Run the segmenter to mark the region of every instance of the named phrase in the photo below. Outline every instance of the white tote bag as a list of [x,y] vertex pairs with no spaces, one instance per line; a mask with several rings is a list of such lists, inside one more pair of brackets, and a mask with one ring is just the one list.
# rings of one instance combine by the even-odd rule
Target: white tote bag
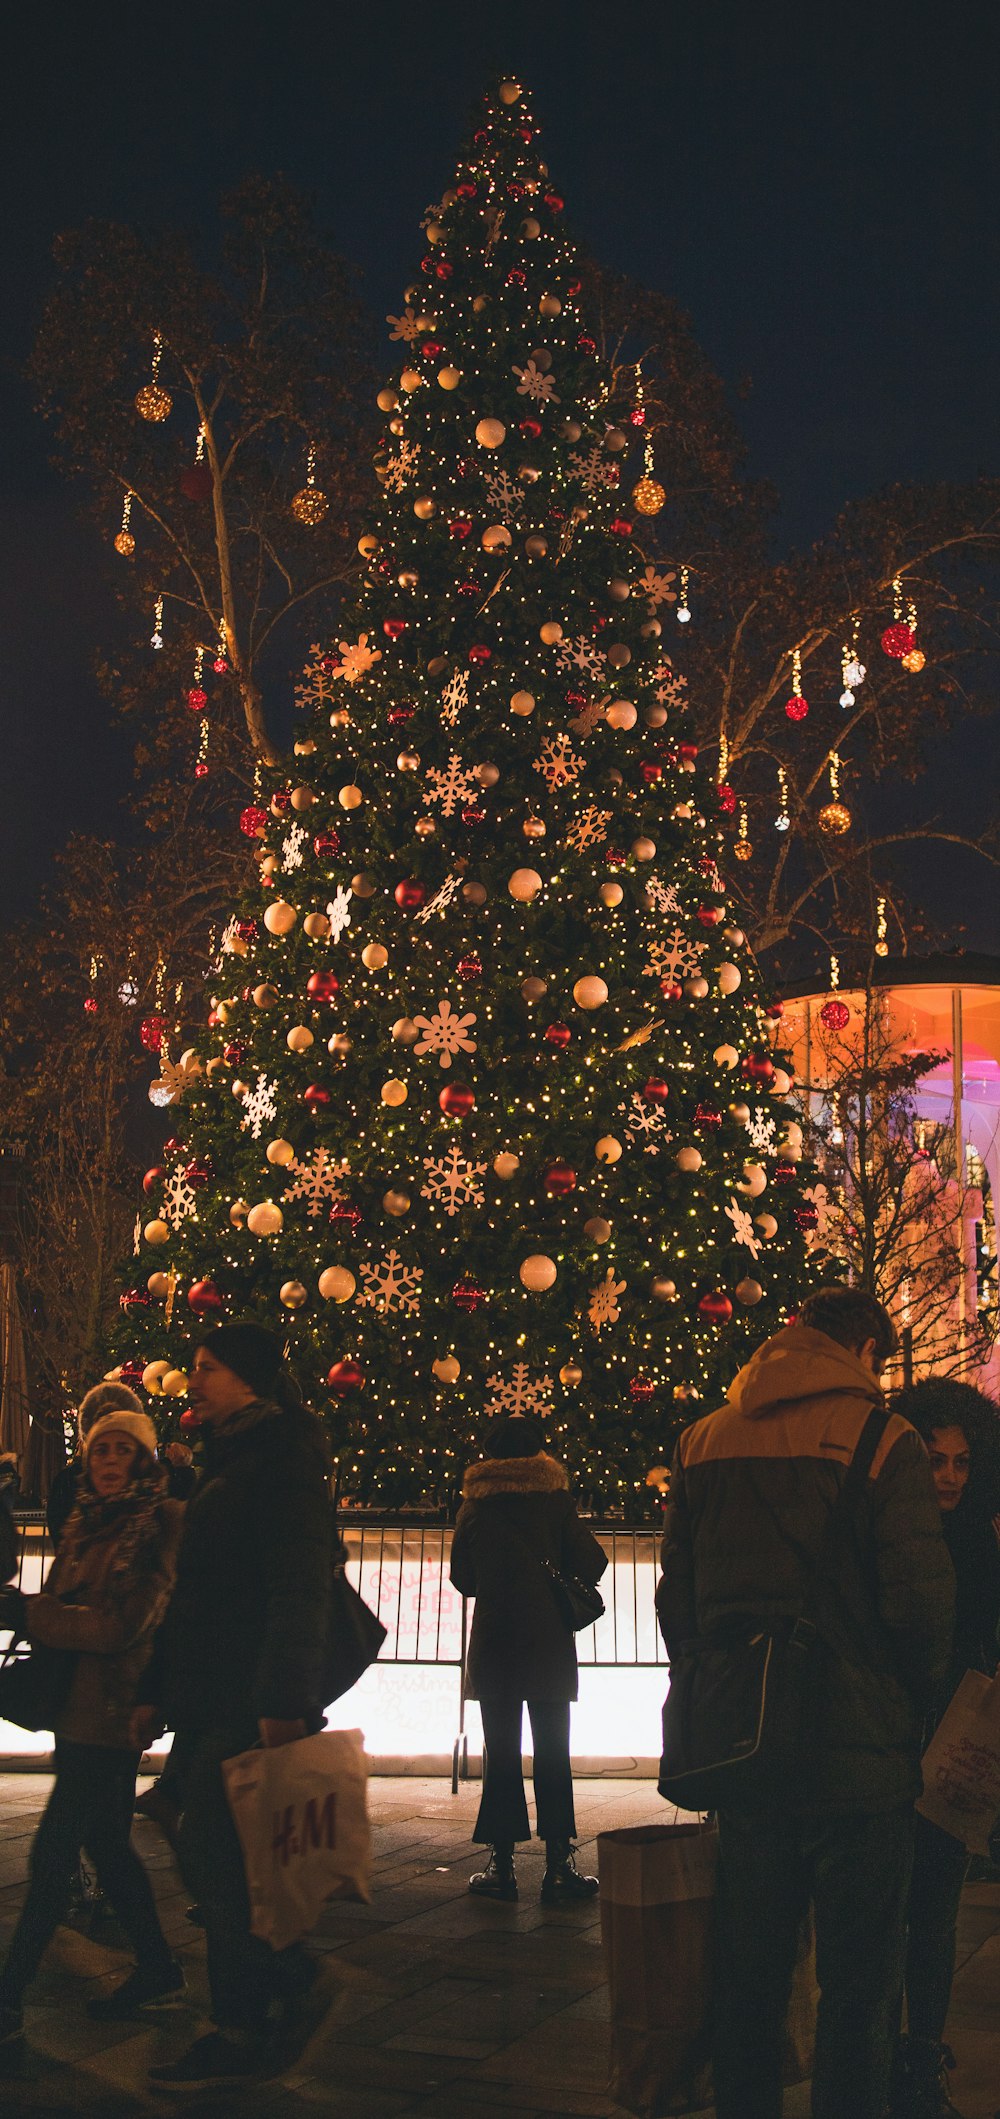
[[326,1731],[274,1748],[255,1747],[222,1763],[230,1807],[242,1847],[250,1899],[252,1933],[278,1950],[313,1930],[324,1902],[333,1897],[370,1901],[371,1834],[367,1811],[367,1764],[361,1731]]

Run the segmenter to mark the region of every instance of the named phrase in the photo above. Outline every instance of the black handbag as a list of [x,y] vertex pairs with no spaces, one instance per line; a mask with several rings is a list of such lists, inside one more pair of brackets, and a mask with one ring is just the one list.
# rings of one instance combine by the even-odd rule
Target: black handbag
[[32,1646],[11,1643],[0,1662],[0,1719],[32,1732],[52,1730],[67,1703],[77,1663],[77,1652],[38,1644]]
[[802,1795],[807,1785],[822,1682],[822,1637],[813,1615],[825,1583],[835,1574],[838,1555],[886,1426],[887,1415],[877,1407],[870,1412],[806,1581],[799,1617],[782,1621],[750,1621],[683,1644],[670,1660],[670,1688],[663,1709],[663,1746],[658,1787],[663,1798],[693,1813],[729,1806],[770,1807]]
[[327,1646],[323,1672],[323,1705],[330,1705],[349,1691],[378,1656],[387,1635],[387,1628],[361,1597],[348,1579],[341,1561],[332,1568],[328,1609]]
[[563,1621],[571,1631],[576,1632],[593,1625],[605,1612],[605,1603],[596,1586],[575,1575],[564,1573],[548,1560],[541,1560],[540,1564],[552,1590],[555,1602]]

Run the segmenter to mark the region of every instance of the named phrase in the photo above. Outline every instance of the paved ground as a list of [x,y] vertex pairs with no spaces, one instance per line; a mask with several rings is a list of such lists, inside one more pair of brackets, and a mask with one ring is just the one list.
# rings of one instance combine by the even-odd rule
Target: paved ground
[[[443,1781],[401,1779],[371,1783],[377,1862],[373,1904],[329,1906],[317,1942],[330,1955],[336,1998],[330,2018],[294,2076],[233,2100],[218,2095],[185,2103],[204,2119],[320,2119],[542,2119],[610,2119],[620,2110],[607,2098],[607,2007],[596,1905],[559,1913],[539,1906],[540,1857],[534,1852],[520,1860],[521,1898],[516,1906],[487,1906],[467,1899],[468,1840],[479,1789],[469,1784],[454,1799]],[[127,1962],[123,1952],[74,1928],[60,1929],[34,1990],[26,2049],[0,2051],[0,2109],[6,2119],[130,2118],[166,2108],[144,2092],[145,2069],[189,2042],[205,1999],[203,1942],[184,1918],[185,1898],[161,1838],[150,1825],[137,1826],[137,1843],[154,1874],[167,1934],[186,1961],[192,2007],[175,2013],[164,2028],[95,2027],[83,2013],[83,2002]],[[1000,1885],[967,1888],[951,2035],[961,2065],[952,2085],[965,2119],[992,2119],[1000,2096]],[[49,1783],[37,1773],[0,1775],[0,1940],[10,1931],[22,1891],[30,1838]],[[593,1867],[595,1833],[617,1825],[663,1820],[663,1810],[649,1782],[579,1782],[578,1818],[584,1862]],[[804,2119],[808,2090],[786,2095],[786,2119]]]

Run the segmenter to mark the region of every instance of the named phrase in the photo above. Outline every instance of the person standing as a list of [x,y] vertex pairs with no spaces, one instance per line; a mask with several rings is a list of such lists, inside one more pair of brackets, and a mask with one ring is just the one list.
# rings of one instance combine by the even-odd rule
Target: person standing
[[263,1326],[251,1322],[220,1325],[199,1343],[191,1370],[189,1399],[201,1423],[203,1466],[199,1484],[187,1508],[175,1592],[159,1636],[132,1733],[141,1750],[159,1726],[172,1726],[184,1755],[184,1805],[177,1846],[181,1874],[199,1905],[205,1933],[214,2030],[198,2038],[177,2061],[150,2071],[158,2088],[173,2093],[252,2082],[286,2064],[271,2036],[271,2011],[308,1987],[315,1968],[305,1952],[277,1953],[254,1936],[242,1853],[226,1794],[221,1762],[255,1745],[279,1746],[320,1728],[323,1716],[322,1673],[328,1626],[333,1525],[321,1423],[305,1406],[285,1365],[280,1340]]
[[578,1697],[578,1668],[574,1635],[561,1613],[547,1568],[596,1584],[609,1562],[600,1544],[579,1520],[564,1467],[544,1451],[542,1433],[531,1418],[513,1416],[496,1421],[485,1434],[486,1459],[467,1468],[451,1552],[451,1580],[463,1595],[476,1598],[468,1655],[466,1694],[480,1701],[484,1736],[484,1780],[474,1840],[491,1848],[486,1866],[469,1880],[473,1895],[508,1900],[518,1897],[514,1860],[515,1843],[531,1839],[521,1765],[522,1708],[527,1704],[533,1739],[533,1780],[539,1837],[545,1841],[546,1863],[541,1894],[546,1903],[588,1898],[598,1890],[597,1880],[577,1872],[573,1842],[576,1834],[570,1752],[570,1703]]
[[3,1618],[34,1645],[76,1653],[66,1705],[55,1719],[55,1781],[32,1848],[30,1885],[0,1977],[0,2042],[23,2036],[23,1996],[67,1907],[80,1851],[85,1850],[136,1954],[136,1969],[116,1991],[89,2004],[91,2014],[101,2020],[121,2020],[176,2000],[184,1988],[184,1974],[162,1934],[148,1877],[129,1840],[139,1753],[129,1733],[137,1686],[171,1590],[183,1509],[165,1494],[165,1476],[155,1460],[156,1433],[146,1414],[118,1407],[91,1425],[84,1442],[83,1476],[44,1590],[36,1596],[6,1591]]
[[656,1601],[669,1654],[698,1637],[732,1637],[796,1619],[824,1529],[873,1408],[883,1413],[884,1425],[837,1576],[820,1605],[813,1763],[799,1800],[720,1810],[715,2082],[717,2119],[781,2119],[783,2033],[801,1916],[813,1900],[820,1993],[812,2097],[813,2119],[883,2119],[898,2020],[923,1716],[946,1670],[953,1624],[954,1582],[925,1450],[914,1430],[896,1414],[885,1418],[879,1376],[895,1345],[894,1327],[880,1303],[862,1291],[834,1285],[810,1294],[795,1321],[759,1349],[734,1380],[722,1407],[683,1432],[675,1452]]
[[[72,1510],[85,1469],[87,1435],[97,1420],[112,1411],[121,1410],[144,1414],[143,1402],[130,1387],[114,1379],[105,1379],[91,1388],[81,1400],[77,1413],[78,1446],[73,1456],[55,1475],[50,1489],[46,1511],[47,1523],[54,1549],[58,1548],[64,1527]],[[181,1502],[187,1499],[195,1483],[191,1452],[184,1444],[170,1443],[162,1453],[160,1463],[166,1477],[166,1490],[170,1497]]]
[[[970,1385],[942,1377],[928,1379],[895,1396],[892,1407],[919,1432],[927,1448],[944,1537],[957,1578],[956,1622],[952,1656],[931,1723],[939,1721],[967,1669],[993,1676],[997,1666],[1000,1613],[1000,1413],[995,1403]],[[954,2059],[943,2041],[954,1974],[958,1910],[968,1859],[964,1844],[918,1813],[909,1901],[905,1981],[907,2028],[896,2055],[890,2099],[891,2119],[959,2119],[946,2083]]]

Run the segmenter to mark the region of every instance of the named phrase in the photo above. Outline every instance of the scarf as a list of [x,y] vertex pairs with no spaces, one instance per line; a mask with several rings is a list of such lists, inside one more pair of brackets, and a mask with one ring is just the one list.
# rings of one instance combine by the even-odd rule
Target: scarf
[[136,1572],[144,1566],[161,1539],[161,1508],[167,1486],[166,1472],[157,1465],[146,1474],[133,1480],[123,1493],[112,1497],[100,1497],[83,1481],[79,1487],[76,1500],[66,1523],[60,1548],[60,1558],[75,1563],[90,1544],[115,1533],[114,1554],[108,1576],[108,1594],[114,1601],[121,1601],[131,1588]]

